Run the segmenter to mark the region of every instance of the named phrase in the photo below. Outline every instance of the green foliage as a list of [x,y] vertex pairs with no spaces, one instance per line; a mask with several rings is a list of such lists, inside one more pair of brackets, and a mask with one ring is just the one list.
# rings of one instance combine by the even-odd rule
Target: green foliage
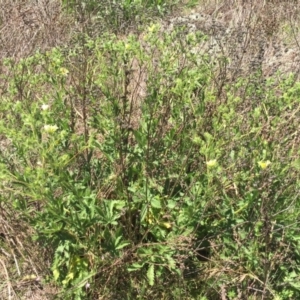
[[[13,75],[0,107],[0,155],[2,202],[12,202],[14,207],[34,229],[34,240],[50,250],[53,279],[67,293],[61,297],[80,299],[95,299],[101,296],[107,299],[128,298],[189,299],[217,299],[221,293],[230,299],[249,299],[261,296],[268,298],[289,299],[299,297],[299,203],[299,145],[297,136],[299,120],[299,85],[292,76],[277,83],[273,80],[260,81],[260,74],[252,74],[228,85],[220,96],[211,79],[213,68],[205,57],[195,53],[205,37],[200,34],[191,34],[179,41],[180,32],[162,33],[158,25],[152,24],[142,38],[130,36],[121,40],[113,35],[104,35],[97,39],[84,39],[81,45],[65,51],[54,49],[44,54],[40,53],[16,63],[7,59],[6,65]],[[142,1],[124,1],[124,5],[142,4]],[[162,5],[158,2],[148,2],[152,5]]]
[[92,29],[87,25],[85,25],[85,32],[89,34],[97,32],[113,32],[118,34],[122,33],[126,33],[138,30],[140,26],[150,22],[155,18],[168,14],[179,1],[169,0],[121,0],[117,1],[113,0],[104,0],[100,1],[90,0],[86,1],[70,0],[64,0],[63,5],[66,11],[70,14],[75,14],[76,18],[81,20],[81,22],[92,24]]

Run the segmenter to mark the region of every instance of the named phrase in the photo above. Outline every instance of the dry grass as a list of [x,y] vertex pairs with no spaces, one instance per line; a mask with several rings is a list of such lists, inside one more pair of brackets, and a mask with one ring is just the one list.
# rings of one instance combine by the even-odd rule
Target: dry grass
[[46,260],[47,254],[47,250],[43,250],[37,245],[32,242],[31,237],[33,233],[26,221],[21,219],[12,208],[7,205],[1,204],[0,222],[1,226],[0,235],[0,283],[0,299],[37,299],[41,300],[46,299],[51,299],[51,295],[55,294],[56,290],[55,288],[45,284],[44,281],[49,274],[49,268],[50,262]]
[[[255,66],[262,66],[263,74],[269,76],[274,74],[278,71],[285,73],[293,72],[298,73],[298,66],[300,49],[299,45],[300,37],[298,28],[300,5],[299,1],[259,1],[255,0],[249,1],[238,0],[208,1],[204,0],[191,11],[185,12],[187,17],[195,13],[199,13],[203,15],[204,23],[212,23],[211,19],[225,29],[219,32],[212,26],[206,27],[208,34],[214,37],[214,42],[218,45],[220,52],[231,59],[232,63],[231,67],[236,75],[240,75],[236,71],[237,66],[244,69],[248,72],[247,68]],[[224,37],[224,30],[228,33]]]
[[25,57],[33,53],[37,50],[43,51],[59,45],[65,44],[68,41],[71,30],[72,23],[70,19],[62,12],[61,1],[53,0],[24,1],[14,2],[7,0],[0,0],[0,57],[5,57],[18,58]]

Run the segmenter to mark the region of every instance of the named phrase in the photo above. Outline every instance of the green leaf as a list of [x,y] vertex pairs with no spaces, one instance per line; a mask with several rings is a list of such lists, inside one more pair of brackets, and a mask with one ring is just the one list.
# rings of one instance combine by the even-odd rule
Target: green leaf
[[114,243],[115,249],[115,250],[119,250],[130,244],[130,242],[124,241],[122,241],[122,238],[124,237],[120,236],[118,237],[117,237]]
[[57,281],[60,275],[60,273],[58,269],[54,269],[53,271],[53,275],[56,282]]
[[119,250],[127,246],[127,245],[131,245],[130,244],[129,242],[123,242],[117,246],[116,247],[116,248],[114,249]]
[[126,269],[130,272],[131,272],[139,270],[144,266],[144,264],[134,263],[129,267]]
[[148,205],[146,204],[144,204],[141,210],[140,217],[140,222],[143,222],[148,212]]
[[154,285],[154,266],[155,265],[151,264],[148,269],[147,273],[147,277],[149,285],[152,286]]
[[177,202],[172,199],[169,199],[167,202],[167,207],[170,209],[172,209],[176,207],[177,203]]
[[151,206],[154,208],[160,209],[161,207],[161,202],[158,196],[155,197],[151,199]]

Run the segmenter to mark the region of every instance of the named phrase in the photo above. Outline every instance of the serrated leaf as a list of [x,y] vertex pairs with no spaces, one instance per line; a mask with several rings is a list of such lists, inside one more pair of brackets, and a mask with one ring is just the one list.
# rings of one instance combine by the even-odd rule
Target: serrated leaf
[[147,277],[149,285],[152,286],[154,285],[154,266],[155,265],[151,264],[148,269],[147,273]]

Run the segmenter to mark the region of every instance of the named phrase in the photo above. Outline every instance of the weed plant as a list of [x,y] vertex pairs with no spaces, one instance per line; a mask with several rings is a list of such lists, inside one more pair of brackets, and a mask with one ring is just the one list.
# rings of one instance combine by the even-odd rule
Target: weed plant
[[[296,299],[300,297],[299,275],[299,178],[300,164],[299,133],[300,85],[295,74],[264,78],[260,67],[243,76],[222,82],[222,92],[216,83],[215,66],[207,55],[195,52],[207,37],[200,32],[185,34],[184,28],[175,29],[171,32],[163,32],[159,24],[154,23],[147,28],[142,37],[131,35],[121,38],[111,32],[95,39],[82,34],[80,43],[68,48],[56,47],[19,60],[5,59],[2,66],[10,75],[6,87],[1,93],[0,116],[0,134],[1,218],[7,222],[0,236],[0,244],[3,254],[8,253],[9,237],[6,229],[15,215],[40,250],[50,271],[38,283],[55,282],[62,290],[56,297],[65,299]],[[11,293],[18,290],[18,285],[13,283],[8,269],[4,289]],[[36,281],[40,270],[32,267]]]

